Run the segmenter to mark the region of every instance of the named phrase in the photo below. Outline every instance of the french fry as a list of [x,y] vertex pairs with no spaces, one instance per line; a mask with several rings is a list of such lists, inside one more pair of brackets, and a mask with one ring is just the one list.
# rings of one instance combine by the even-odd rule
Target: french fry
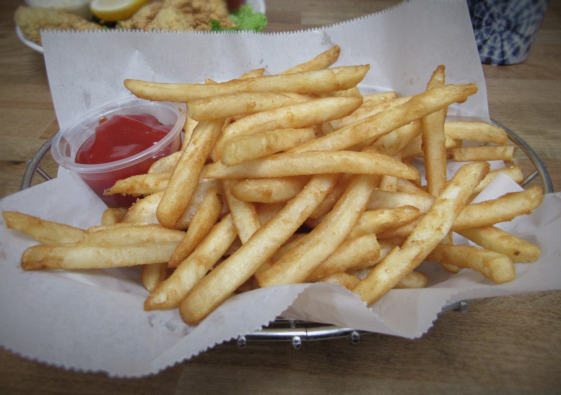
[[322,282],[340,285],[341,286],[350,290],[360,282],[360,279],[353,275],[341,272],[338,272],[325,277],[317,281]]
[[193,252],[196,247],[206,236],[217,221],[222,210],[222,199],[219,191],[213,188],[208,191],[200,205],[199,205],[187,230],[185,236],[172,255],[168,263],[168,267],[176,267]]
[[249,115],[233,123],[226,127],[221,138],[216,147],[217,154],[217,158],[221,158],[223,144],[231,138],[246,135],[251,135],[279,129],[292,128],[305,128],[338,118],[351,112],[359,106],[362,102],[362,98],[346,97],[339,98],[335,97],[329,97],[278,108]]
[[196,121],[190,117],[191,116],[186,115],[184,126],[184,135],[182,143],[182,150],[185,148],[190,141],[194,130],[198,124],[198,121]]
[[306,236],[306,233],[295,233],[283,244],[280,246],[274,254],[272,258],[272,262],[275,262],[279,260],[289,251],[301,240]]
[[314,71],[310,71],[293,74],[265,76],[256,78],[242,79],[216,84],[181,84],[149,82],[129,79],[124,81],[124,86],[139,98],[156,101],[165,101],[185,103],[196,99],[213,96],[243,92],[284,92],[307,93],[323,93],[352,88],[362,80],[370,68],[367,64],[360,66],[346,66]]
[[263,225],[273,218],[283,209],[287,202],[276,202],[278,203],[263,204],[259,204],[256,209],[260,224]]
[[372,101],[365,102],[363,97],[363,105],[356,110],[351,114],[339,119],[332,121],[332,127],[336,130],[370,117],[378,113],[395,107],[405,103],[411,99],[411,96],[398,98],[394,91],[396,97],[390,100],[380,100],[380,102],[375,103]]
[[189,324],[194,324],[199,322],[203,319],[238,288],[252,276],[299,227],[325,196],[334,186],[337,179],[337,175],[323,175],[314,177],[296,198],[292,199],[275,217],[264,225],[243,245],[232,255],[196,284],[193,289],[180,304],[180,313],[184,321]]
[[414,183],[408,180],[400,179],[399,178],[398,183],[397,192],[401,192],[411,194],[419,194],[427,196],[431,196],[428,193]]
[[474,190],[474,194],[480,193],[486,186],[490,184],[493,179],[500,173],[502,173],[512,178],[515,182],[520,183],[523,181],[523,176],[521,166],[515,165],[510,166],[499,169],[490,171],[488,175],[482,181]]
[[187,105],[187,116],[196,121],[205,121],[235,116],[252,114],[285,106],[312,101],[314,98],[310,96],[299,94],[295,94],[264,92],[257,93],[253,92],[242,92],[233,94],[209,97],[190,101]]
[[238,199],[250,202],[269,203],[285,202],[290,199],[294,198],[305,186],[310,180],[310,176],[291,176],[293,177],[253,179],[247,179],[239,182],[234,185],[231,190],[232,195]]
[[370,106],[376,105],[385,102],[398,98],[398,94],[394,91],[387,91],[385,92],[377,93],[375,94],[363,95],[363,103]]
[[54,269],[92,269],[141,265],[156,263],[167,263],[173,252],[184,236],[183,232],[164,228],[163,226],[150,225],[121,228],[116,228],[87,234],[82,240],[71,244],[39,245],[27,249],[22,256],[22,269],[27,270]]
[[209,165],[204,177],[209,178],[227,179],[238,178],[257,178],[280,177],[336,173],[365,174],[384,174],[406,179],[416,179],[419,175],[418,171],[389,156],[370,152],[361,152],[341,151],[332,153],[326,152],[307,152],[296,154],[284,153],[265,158],[247,161],[235,166],[228,167],[219,162]]
[[237,233],[242,243],[245,244],[254,233],[260,228],[261,224],[255,207],[253,203],[243,201],[239,200],[232,195],[231,192],[232,187],[238,182],[234,180],[224,180],[222,181],[225,192],[226,199],[232,215],[234,225],[237,231]]
[[[444,108],[436,112],[428,115],[422,118],[422,148],[424,153],[427,184],[427,192],[436,198],[445,186],[447,180],[446,171],[446,152],[444,128],[445,115],[446,109]],[[445,79],[444,66],[439,65],[433,74],[426,89],[429,90],[439,87],[444,86]]]
[[119,223],[123,221],[129,209],[125,208],[107,208],[109,209],[105,210],[102,216],[101,221],[102,225],[107,225],[112,224]]
[[159,159],[151,165],[150,169],[149,169],[148,173],[171,173],[174,169],[182,154],[182,151],[185,147],[186,144],[184,139],[184,144],[181,151],[176,152],[168,156]]
[[465,165],[460,169],[436,200],[429,211],[422,219],[401,248],[397,247],[379,264],[373,269],[371,273],[354,288],[353,292],[357,293],[365,303],[370,304],[377,300],[396,285],[404,277],[415,269],[449,232],[456,217],[459,214],[476,185],[480,182],[489,171],[489,164],[478,162]]
[[459,162],[478,161],[483,161],[502,160],[508,162],[513,162],[516,149],[516,147],[503,145],[504,146],[484,146],[455,148],[452,152],[454,159]]
[[202,122],[197,125],[191,140],[184,150],[182,155],[177,164],[157,210],[158,221],[163,225],[169,228],[174,228],[185,211],[197,186],[197,183],[207,157],[218,138],[222,128],[223,120]]
[[[311,219],[318,219],[326,215],[335,205],[340,198],[344,193],[348,187],[354,176],[351,174],[343,174],[339,179],[336,185],[331,192],[327,195],[310,216]],[[313,225],[312,228],[316,228]]]
[[482,202],[474,204],[466,205],[454,222],[452,229],[457,232],[466,229],[483,227],[492,225],[496,223],[510,221],[516,217],[522,215],[530,214],[532,210],[539,206],[543,200],[543,189],[537,185],[524,191],[506,194],[496,199]]
[[298,65],[294,67],[279,73],[279,75],[293,74],[307,71],[320,70],[324,69],[328,67],[335,62],[339,58],[340,52],[340,47],[337,45],[333,46],[333,47],[317,56],[309,61]]
[[[424,155],[422,148],[422,140],[421,136],[419,136],[414,138],[404,147],[398,153],[400,157],[404,158],[419,157],[423,157]],[[447,152],[457,148],[462,145],[453,139],[448,136],[445,136],[445,146]]]
[[[128,211],[122,223],[142,225],[159,224],[159,222],[156,214],[158,206],[164,193],[163,191],[145,197],[137,201]],[[175,228],[179,230],[187,229],[198,207],[209,189],[216,188],[221,194],[225,193],[219,180],[213,179],[208,180],[200,179],[191,199],[186,209],[180,218]],[[229,213],[229,209],[227,205],[223,205],[221,217]]]
[[428,283],[429,279],[423,272],[413,271],[400,280],[396,286],[392,289],[410,289],[425,288]]
[[181,301],[193,287],[213,266],[224,254],[237,236],[231,215],[227,215],[220,222],[213,226],[209,233],[189,256],[181,262],[168,279],[158,285],[152,293],[146,300],[143,308],[147,311],[158,309],[160,310],[173,308],[179,306]]
[[269,270],[256,275],[261,287],[304,282],[320,263],[327,259],[349,235],[365,208],[372,191],[379,183],[380,176],[362,175],[355,177],[339,201],[325,219],[280,260],[273,265]]
[[7,229],[15,229],[33,238],[41,243],[46,244],[74,243],[83,239],[85,235],[85,231],[81,229],[64,224],[46,220],[36,217],[17,212],[9,211],[4,211],[3,216]]
[[380,184],[379,189],[383,191],[396,192],[397,190],[398,182],[398,178],[384,175],[381,180]]
[[380,255],[380,246],[377,241],[375,234],[366,234],[356,238],[348,239],[344,242],[325,260],[318,265],[306,280],[308,282],[314,282],[335,273],[362,269],[369,266],[370,262],[376,260]]
[[166,190],[167,189],[172,172],[159,172],[155,173],[143,174],[129,177],[125,179],[118,180],[112,187],[104,191],[104,195],[112,195],[117,194],[137,196],[148,195]]
[[537,245],[530,243],[494,226],[475,228],[458,231],[459,234],[488,250],[498,252],[507,256],[514,262],[534,262],[539,258],[541,251]]
[[141,271],[141,280],[143,284],[149,292],[153,292],[157,285],[164,281],[167,276],[167,268],[168,266],[166,262],[159,263],[147,264],[143,265]]
[[349,238],[355,238],[370,233],[377,234],[386,230],[400,227],[417,219],[422,215],[418,208],[410,206],[397,207],[399,208],[369,210],[362,213],[356,225],[349,236]]
[[315,151],[338,151],[355,145],[365,140],[380,137],[400,127],[407,125],[415,120],[446,107],[455,102],[462,102],[477,92],[477,86],[473,83],[463,85],[448,85],[418,94],[405,103],[391,109],[383,111],[365,119],[344,127],[330,134],[304,144],[290,151],[291,153]]
[[416,120],[407,125],[401,127],[377,139],[371,139],[359,144],[355,147],[359,148],[363,146],[372,144],[372,147],[381,153],[392,156],[398,155],[398,153],[412,141],[415,137],[419,136],[423,129],[420,121]]
[[245,161],[259,158],[283,151],[289,150],[316,137],[312,128],[304,128],[302,129],[281,129],[252,135],[235,137],[226,141],[223,146],[221,160],[226,166],[236,165]]
[[479,122],[448,122],[444,124],[444,131],[446,135],[454,139],[492,143],[504,145],[508,143],[508,134],[501,128],[490,124]]
[[509,282],[515,279],[516,275],[516,270],[512,260],[507,256],[497,252],[471,246],[463,245],[448,245],[440,244],[428,255],[427,260],[455,266],[461,268],[468,268],[479,272],[492,281],[499,284]]
[[389,209],[407,206],[412,206],[418,208],[423,214],[429,211],[434,202],[435,198],[429,195],[415,194],[400,192],[391,192],[379,190],[375,190],[372,194],[366,210],[385,209]]

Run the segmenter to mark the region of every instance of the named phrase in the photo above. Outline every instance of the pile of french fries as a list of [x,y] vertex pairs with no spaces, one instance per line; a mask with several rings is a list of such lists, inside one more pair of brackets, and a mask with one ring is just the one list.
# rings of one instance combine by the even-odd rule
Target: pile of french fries
[[[495,126],[476,122],[445,122],[448,105],[466,100],[478,90],[475,84],[445,85],[445,68],[440,65],[428,79],[427,90],[411,97],[398,97],[395,91],[363,96],[357,87],[370,68],[366,65],[328,68],[338,59],[340,48],[336,46],[313,59],[277,75],[263,76],[264,69],[254,70],[235,80],[219,83],[207,79],[204,84],[168,84],[126,80],[124,85],[135,95],[143,99],[188,103],[182,150],[155,162],[148,173],[118,181],[106,194],[129,194],[140,197],[130,209],[108,208],[102,216],[101,225],[84,230],[14,212],[3,212],[7,226],[24,232],[42,243],[23,252],[22,267],[26,270],[51,269],[84,269],[139,265],[142,269],[142,281],[150,293],[145,302],[145,310],[178,308],[186,324],[197,324],[231,295],[261,287],[308,282],[328,282],[342,285],[356,293],[369,305],[393,288],[414,288],[427,286],[428,276],[414,269],[424,260],[440,263],[447,271],[456,272],[463,268],[473,269],[498,284],[514,280],[516,274],[514,262],[534,262],[540,254],[540,248],[493,226],[530,212],[542,203],[543,193],[539,186],[474,205],[469,203],[500,172],[521,183],[521,168],[513,164],[515,147],[508,145],[505,131]],[[449,181],[446,166],[448,160],[466,162]],[[427,185],[421,185],[421,173],[412,164],[414,158],[423,158]],[[453,245],[453,231],[481,246]],[[502,160],[512,165],[489,172],[490,160]],[[463,140],[479,142],[479,146],[462,147]],[[370,273],[361,280],[357,274],[367,269]]]

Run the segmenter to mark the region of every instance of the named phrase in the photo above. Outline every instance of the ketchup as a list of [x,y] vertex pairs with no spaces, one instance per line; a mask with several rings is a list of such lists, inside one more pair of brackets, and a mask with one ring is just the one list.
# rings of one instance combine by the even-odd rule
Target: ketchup
[[[154,116],[147,114],[140,115],[116,115],[108,119],[100,119],[100,124],[96,127],[95,132],[79,149],[75,159],[76,163],[93,165],[98,164],[108,163],[128,158],[142,152],[156,144],[166,136],[174,125],[162,125]],[[113,186],[116,181],[135,175],[147,173],[151,165],[158,159],[174,152],[180,147],[180,135],[172,143],[152,156],[143,161],[122,169],[95,175],[83,180],[110,206],[128,207],[138,198],[133,196],[111,195],[103,196],[103,191]]]

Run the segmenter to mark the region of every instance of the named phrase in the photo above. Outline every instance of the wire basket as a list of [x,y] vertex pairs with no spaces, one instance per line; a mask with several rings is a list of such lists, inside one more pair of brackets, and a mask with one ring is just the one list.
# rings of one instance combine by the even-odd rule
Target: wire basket
[[[348,338],[353,345],[360,342],[361,335],[371,333],[366,331],[359,331],[355,329],[296,320],[290,320],[279,317],[265,328],[238,338],[237,343],[239,347],[244,348],[248,341],[290,341],[295,349],[299,349],[304,341],[313,341],[343,338]],[[524,179],[521,184],[522,188],[539,176],[545,194],[554,192],[553,185],[545,164],[528,144],[511,130],[492,120],[493,124],[505,130],[509,138],[528,158],[536,170]],[[35,154],[27,163],[27,168],[22,179],[21,191],[30,187],[34,176],[37,173],[47,180],[52,178],[39,166],[51,146],[54,135]],[[461,301],[444,307],[441,312],[455,311],[464,312],[468,311],[468,301]]]

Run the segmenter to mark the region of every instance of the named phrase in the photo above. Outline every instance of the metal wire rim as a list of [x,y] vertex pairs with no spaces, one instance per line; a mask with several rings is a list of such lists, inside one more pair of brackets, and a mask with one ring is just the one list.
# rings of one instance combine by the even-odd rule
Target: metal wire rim
[[[310,322],[284,319],[279,317],[269,326],[276,325],[285,326],[280,328],[269,327],[238,338],[237,343],[240,348],[244,348],[248,340],[255,341],[290,341],[294,349],[299,349],[304,341],[313,341],[335,339],[348,337],[353,345],[360,341],[360,335],[371,333],[333,325],[323,325]],[[545,164],[531,147],[521,138],[512,131],[494,120],[490,120],[494,125],[503,128],[512,142],[526,154],[537,170],[522,182],[523,187],[539,175],[542,182],[544,193],[554,193],[553,185]],[[50,148],[54,135],[41,147],[31,159],[27,161],[28,165],[22,179],[21,190],[29,188],[33,179],[34,174],[38,173],[48,181],[52,178],[38,166]],[[468,307],[468,301],[462,301],[444,307],[440,312],[455,311],[467,312]]]

